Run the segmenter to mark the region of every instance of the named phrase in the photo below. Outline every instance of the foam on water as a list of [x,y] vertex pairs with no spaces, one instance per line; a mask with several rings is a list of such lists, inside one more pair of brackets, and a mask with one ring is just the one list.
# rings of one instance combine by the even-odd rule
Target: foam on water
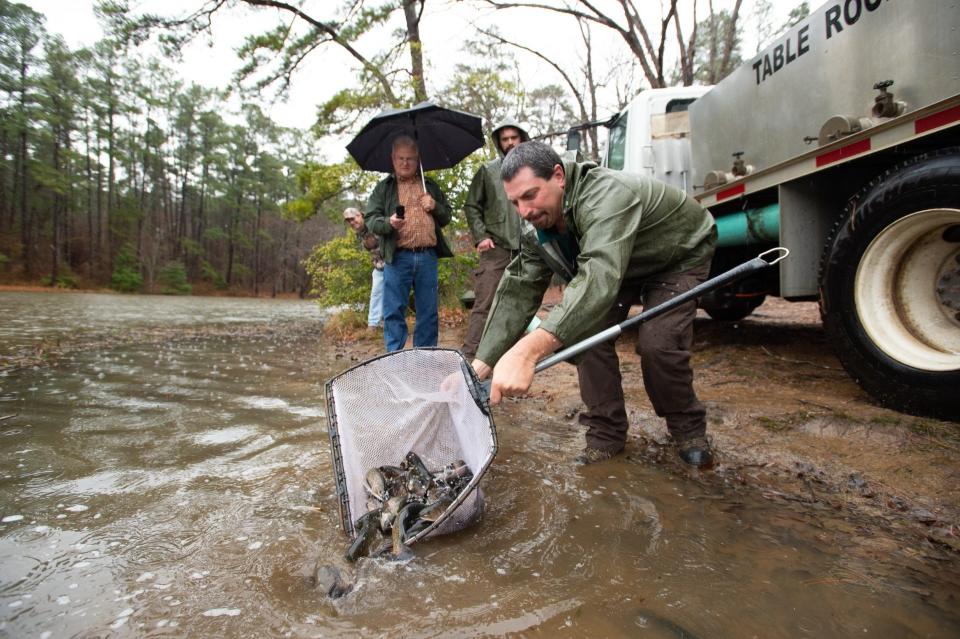
[[288,402],[280,398],[264,397],[244,397],[238,398],[239,402],[253,408],[270,410],[273,409],[282,409],[286,410],[289,406]]
[[241,442],[257,434],[256,428],[252,426],[234,426],[217,430],[206,431],[195,436],[194,441],[199,444],[204,445],[218,445]]
[[203,616],[208,617],[235,616],[238,616],[242,611],[239,609],[215,608],[217,609],[212,609],[202,612]]
[[325,416],[324,409],[320,406],[313,407],[292,405],[285,400],[279,398],[267,397],[258,397],[244,397],[238,398],[239,402],[251,408],[265,410],[281,410],[291,414],[303,417],[310,417],[317,418]]

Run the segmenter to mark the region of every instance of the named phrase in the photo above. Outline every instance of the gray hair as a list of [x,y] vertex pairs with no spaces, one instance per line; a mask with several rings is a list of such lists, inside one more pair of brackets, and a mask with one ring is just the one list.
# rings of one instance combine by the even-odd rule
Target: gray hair
[[506,155],[501,165],[501,179],[506,182],[511,181],[522,168],[526,167],[530,168],[536,177],[546,180],[552,176],[556,165],[562,165],[562,161],[558,154],[547,144],[537,141],[527,141],[519,144]]
[[394,152],[400,147],[411,148],[418,153],[418,144],[410,135],[403,134],[396,137],[392,142],[392,152]]

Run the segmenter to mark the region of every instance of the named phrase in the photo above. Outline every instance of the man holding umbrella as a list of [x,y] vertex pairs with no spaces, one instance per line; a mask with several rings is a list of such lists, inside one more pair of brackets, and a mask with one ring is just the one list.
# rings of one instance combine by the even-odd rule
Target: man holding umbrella
[[451,220],[451,211],[445,196],[436,183],[423,177],[419,171],[420,161],[417,142],[407,134],[393,138],[391,154],[393,173],[376,185],[367,203],[364,220],[367,227],[382,238],[381,249],[384,261],[384,335],[387,352],[404,349],[408,334],[405,316],[411,287],[413,288],[416,316],[413,338],[413,347],[431,347],[437,345],[439,328],[438,315],[438,259],[454,256],[441,231]]

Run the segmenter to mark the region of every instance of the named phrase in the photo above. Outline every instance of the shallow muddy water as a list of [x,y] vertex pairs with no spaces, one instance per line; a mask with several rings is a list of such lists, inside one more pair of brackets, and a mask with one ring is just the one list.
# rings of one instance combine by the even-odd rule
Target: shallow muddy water
[[[522,636],[775,637],[953,637],[960,635],[960,571],[956,565],[902,550],[878,528],[806,505],[773,503],[722,484],[683,476],[632,457],[578,470],[569,461],[582,444],[575,422],[556,424],[537,416],[536,401],[510,402],[495,412],[501,449],[484,482],[488,508],[480,522],[461,532],[414,546],[414,559],[402,563],[364,559],[352,567],[341,558],[348,542],[339,529],[324,412],[323,382],[352,363],[317,342],[318,310],[301,302],[0,293],[0,349],[23,345],[26,330],[52,339],[75,332],[164,328],[167,336],[67,353],[53,363],[0,376],[0,418],[0,456],[0,636],[19,637],[284,637],[346,636],[465,637],[517,634]],[[317,562],[341,567],[354,589],[334,602],[322,597],[303,576]],[[236,331],[236,323],[268,329]],[[180,329],[208,328],[184,338]]]

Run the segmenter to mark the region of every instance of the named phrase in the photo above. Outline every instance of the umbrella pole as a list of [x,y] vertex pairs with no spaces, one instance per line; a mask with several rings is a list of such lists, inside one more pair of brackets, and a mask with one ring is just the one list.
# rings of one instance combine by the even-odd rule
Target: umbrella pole
[[423,191],[424,193],[428,193],[427,192],[425,184],[425,179],[424,172],[422,166],[422,160],[419,159],[419,151],[418,153],[418,160],[421,176]]

